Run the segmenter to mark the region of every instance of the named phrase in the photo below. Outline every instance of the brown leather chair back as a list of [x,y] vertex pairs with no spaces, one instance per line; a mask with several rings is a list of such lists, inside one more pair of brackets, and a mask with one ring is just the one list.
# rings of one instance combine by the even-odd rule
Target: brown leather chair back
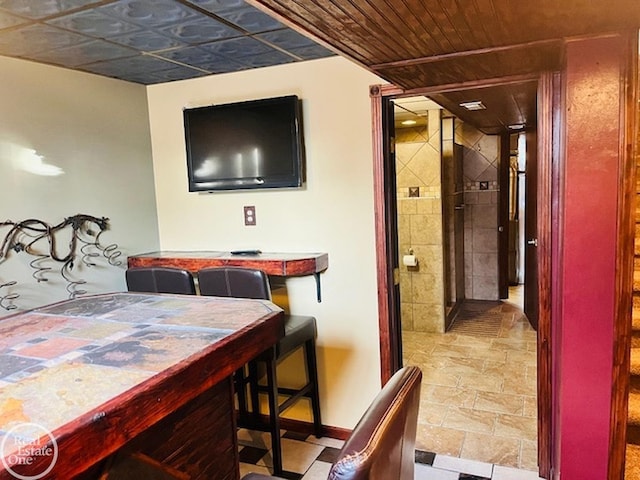
[[374,400],[354,429],[341,451],[339,458],[330,471],[328,480],[414,480],[415,444],[419,403],[419,397],[422,374],[419,368],[412,366],[403,368],[394,374]]
[[256,269],[237,267],[213,267],[203,269],[198,272],[198,276],[199,290],[202,295],[258,299],[271,300],[271,292],[268,277],[264,272]]
[[127,269],[125,274],[128,291],[133,292],[161,293],[184,294],[194,295],[196,293],[195,284],[193,277],[189,271],[177,268],[165,267],[136,267]]

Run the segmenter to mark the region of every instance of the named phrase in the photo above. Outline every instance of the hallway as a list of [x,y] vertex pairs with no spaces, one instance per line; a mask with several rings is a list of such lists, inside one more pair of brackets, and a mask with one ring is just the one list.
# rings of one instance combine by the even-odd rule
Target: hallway
[[450,331],[444,334],[416,332],[405,332],[403,336],[404,364],[417,365],[424,371],[416,448],[423,451],[527,470],[537,470],[536,332],[532,329],[522,310],[521,288],[510,288],[510,301],[467,301]]

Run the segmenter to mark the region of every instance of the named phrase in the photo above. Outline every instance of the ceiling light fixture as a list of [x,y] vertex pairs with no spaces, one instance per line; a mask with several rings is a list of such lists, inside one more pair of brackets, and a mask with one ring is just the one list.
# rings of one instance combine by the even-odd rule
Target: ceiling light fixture
[[487,109],[486,108],[486,107],[482,102],[478,100],[479,101],[472,101],[460,103],[459,106],[464,108],[470,111],[481,110]]
[[416,120],[411,120],[405,120],[401,122],[402,125],[407,126],[411,126],[416,124],[417,123]]
[[511,124],[513,125],[508,125],[508,128],[511,130],[520,130],[525,128],[525,125],[523,124]]

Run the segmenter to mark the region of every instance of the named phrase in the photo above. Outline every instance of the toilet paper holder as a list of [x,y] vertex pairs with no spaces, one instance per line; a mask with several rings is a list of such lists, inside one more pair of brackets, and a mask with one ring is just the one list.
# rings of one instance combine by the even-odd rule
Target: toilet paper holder
[[408,250],[408,254],[403,255],[402,264],[409,268],[413,268],[418,267],[418,260],[414,254],[412,247]]

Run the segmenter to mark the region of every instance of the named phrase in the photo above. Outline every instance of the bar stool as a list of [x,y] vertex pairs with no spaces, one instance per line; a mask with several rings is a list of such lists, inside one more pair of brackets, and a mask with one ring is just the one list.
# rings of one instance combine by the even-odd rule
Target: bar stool
[[194,279],[190,272],[183,269],[167,267],[134,267],[126,270],[125,277],[128,291],[133,292],[160,293],[186,294],[195,295],[196,292]]
[[[330,469],[328,479],[333,480],[415,480],[415,447],[420,401],[420,390],[423,374],[417,366],[406,366],[394,374],[378,394],[351,433]],[[242,480],[276,480],[280,478],[256,473],[250,473],[242,477]]]
[[[256,420],[259,416],[259,391],[267,391],[269,407],[269,424],[268,429],[272,438],[273,466],[275,476],[282,473],[282,455],[280,441],[279,415],[302,397],[308,397],[311,402],[314,424],[314,432],[317,437],[322,436],[322,428],[319,402],[315,340],[317,334],[316,319],[311,316],[285,315],[284,320],[285,333],[273,348],[268,349],[250,362],[248,366],[249,372],[248,379],[244,378],[242,373],[236,371],[236,386],[244,391],[245,383],[249,383],[252,402],[252,411]],[[271,291],[267,275],[260,270],[238,267],[213,267],[200,270],[197,275],[201,295],[249,298],[271,300]],[[279,387],[277,383],[276,365],[300,347],[304,348],[307,377],[307,383],[300,389]],[[266,371],[267,384],[264,388],[258,384],[258,362],[264,363]],[[279,403],[278,394],[288,397],[283,403]],[[263,429],[259,423],[250,427]],[[242,414],[241,408],[239,395],[239,409]]]

